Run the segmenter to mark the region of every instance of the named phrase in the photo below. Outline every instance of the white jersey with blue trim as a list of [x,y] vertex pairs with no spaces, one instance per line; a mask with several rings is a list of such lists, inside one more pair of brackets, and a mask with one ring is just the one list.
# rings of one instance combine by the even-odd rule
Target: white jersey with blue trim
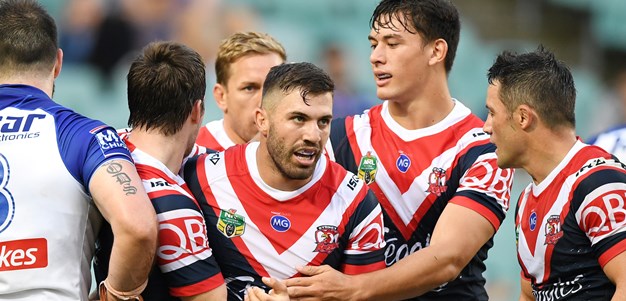
[[115,158],[131,161],[129,151],[114,130],[101,122],[87,118],[54,102],[41,90],[27,85],[0,85],[0,300],[87,300],[91,282],[90,275],[90,263],[93,255],[95,234],[99,228],[102,218],[89,194],[89,182],[96,169],[105,162]]
[[626,124],[624,124],[619,126],[609,129],[601,133],[587,141],[588,144],[599,146],[608,152],[614,155],[622,162],[626,162]]

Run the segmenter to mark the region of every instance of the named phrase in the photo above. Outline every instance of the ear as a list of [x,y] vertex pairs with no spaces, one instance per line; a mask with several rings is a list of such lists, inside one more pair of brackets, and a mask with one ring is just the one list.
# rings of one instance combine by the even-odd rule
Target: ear
[[441,62],[444,62],[447,55],[448,47],[447,42],[443,39],[439,38],[432,42],[432,51],[431,56],[429,61],[429,65],[433,65],[437,64]]
[[227,110],[227,104],[226,99],[227,95],[227,91],[226,87],[219,83],[216,83],[213,89],[213,92],[214,98],[218,107],[219,107],[225,114]]
[[537,116],[535,110],[525,104],[521,104],[523,105],[518,106],[516,110],[516,114],[514,114],[515,121],[518,123],[519,127],[523,130],[528,130],[535,126],[537,121]]
[[63,57],[63,53],[62,49],[59,48],[57,51],[56,59],[54,67],[54,78],[56,79],[59,75],[61,71],[62,67]]
[[201,124],[203,120],[204,114],[203,101],[205,100],[199,99],[194,103],[190,117],[192,123],[195,124]]
[[269,131],[269,123],[267,113],[267,111],[261,108],[256,108],[255,111],[255,123],[258,129],[259,133],[257,136],[259,135],[262,137],[267,137],[267,135]]

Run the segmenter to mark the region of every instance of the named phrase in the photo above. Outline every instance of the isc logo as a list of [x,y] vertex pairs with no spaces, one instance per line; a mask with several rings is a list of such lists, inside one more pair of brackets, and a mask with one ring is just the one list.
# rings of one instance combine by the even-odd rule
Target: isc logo
[[273,229],[279,232],[284,232],[290,229],[291,223],[289,219],[283,216],[279,215],[275,215],[271,217],[270,222],[271,225]]
[[2,242],[0,242],[0,271],[5,271],[26,269],[41,268],[48,266],[47,241],[43,238],[38,238],[36,239],[30,239]]
[[34,120],[39,119],[43,119],[47,116],[43,114],[30,114],[26,116],[0,116],[0,133],[11,133],[26,132],[30,131],[32,125]]

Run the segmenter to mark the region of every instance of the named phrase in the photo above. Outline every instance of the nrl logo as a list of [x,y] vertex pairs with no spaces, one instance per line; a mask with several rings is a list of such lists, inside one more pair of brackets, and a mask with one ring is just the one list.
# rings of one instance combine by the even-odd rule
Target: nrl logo
[[447,190],[447,186],[445,185],[446,179],[446,170],[438,167],[434,167],[431,172],[429,176],[429,183],[427,191],[436,195],[439,196]]
[[368,185],[374,182],[377,171],[377,158],[374,156],[372,156],[369,150],[363,158],[362,156],[358,169],[358,176]]
[[221,210],[219,218],[216,226],[219,231],[227,237],[231,238],[243,235],[245,231],[245,217],[236,213],[236,209],[231,209],[227,210]]
[[558,215],[551,215],[548,219],[546,223],[545,232],[546,232],[545,236],[546,236],[545,244],[550,244],[555,245],[559,239],[563,236],[563,232],[561,230],[561,225],[560,216]]
[[314,252],[330,253],[338,247],[338,242],[339,234],[336,226],[328,225],[323,225],[317,227],[315,234],[315,238],[317,245]]

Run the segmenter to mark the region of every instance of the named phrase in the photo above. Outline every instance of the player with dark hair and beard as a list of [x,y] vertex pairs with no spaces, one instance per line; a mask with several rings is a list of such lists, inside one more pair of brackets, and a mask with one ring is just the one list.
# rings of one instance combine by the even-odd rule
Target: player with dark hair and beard
[[255,120],[260,132],[259,141],[232,147],[220,153],[203,155],[188,162],[184,169],[184,177],[195,197],[200,203],[207,222],[209,240],[227,285],[229,300],[243,300],[246,290],[252,286],[268,289],[261,277],[270,277],[282,280],[297,275],[296,266],[327,264],[348,274],[357,274],[384,268],[383,255],[383,224],[381,208],[363,181],[323,155],[323,150],[329,136],[332,111],[334,83],[324,71],[309,63],[294,63],[274,66],[264,81],[261,107],[256,110]]

